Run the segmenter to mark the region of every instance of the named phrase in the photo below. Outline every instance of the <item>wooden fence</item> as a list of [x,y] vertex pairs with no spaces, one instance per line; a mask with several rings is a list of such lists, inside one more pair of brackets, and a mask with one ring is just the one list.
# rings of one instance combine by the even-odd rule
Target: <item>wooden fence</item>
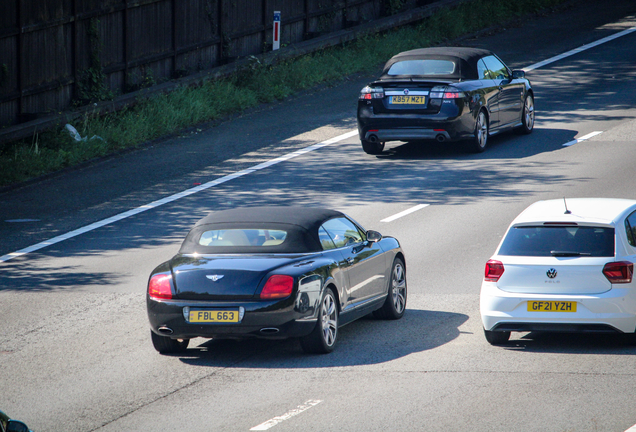
[[23,122],[93,100],[105,99],[230,62],[240,57],[271,51],[273,12],[281,11],[281,46],[290,45],[323,34],[371,21],[387,14],[431,3],[435,0],[0,0],[0,128]]

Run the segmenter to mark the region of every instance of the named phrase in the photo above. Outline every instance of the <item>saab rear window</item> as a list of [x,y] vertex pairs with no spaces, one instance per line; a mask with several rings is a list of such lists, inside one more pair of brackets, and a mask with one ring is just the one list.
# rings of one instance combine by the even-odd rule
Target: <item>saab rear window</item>
[[455,71],[455,63],[447,60],[405,60],[393,64],[389,69],[387,73],[389,75],[452,75]]
[[536,227],[513,227],[508,233],[499,251],[499,255],[518,256],[534,256],[538,257],[549,256],[575,256],[614,257],[614,228],[601,227],[565,226],[538,226]]
[[223,230],[212,230],[203,232],[199,240],[200,245],[213,247],[226,246],[274,246],[282,244],[285,240],[287,236],[287,232],[282,230],[254,229],[227,229]]

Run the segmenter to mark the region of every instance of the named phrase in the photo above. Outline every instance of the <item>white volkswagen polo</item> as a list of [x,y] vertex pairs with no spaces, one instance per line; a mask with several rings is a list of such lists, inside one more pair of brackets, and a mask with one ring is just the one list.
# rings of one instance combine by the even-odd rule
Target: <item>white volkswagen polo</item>
[[636,259],[636,200],[593,198],[543,200],[532,204],[512,222],[494,254],[486,264],[480,297],[480,311],[486,339],[494,346],[509,341],[511,331],[521,332],[536,331],[632,333],[636,332],[636,283],[633,277],[633,270]]

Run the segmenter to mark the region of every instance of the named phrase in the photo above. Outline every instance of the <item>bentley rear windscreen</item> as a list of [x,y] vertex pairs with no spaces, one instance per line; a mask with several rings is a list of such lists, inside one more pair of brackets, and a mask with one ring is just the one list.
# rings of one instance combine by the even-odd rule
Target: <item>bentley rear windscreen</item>
[[252,246],[261,247],[276,246],[282,244],[285,240],[287,236],[287,232],[279,229],[223,229],[211,230],[203,232],[199,239],[199,244],[203,246],[213,247],[234,246],[239,246],[246,247]]

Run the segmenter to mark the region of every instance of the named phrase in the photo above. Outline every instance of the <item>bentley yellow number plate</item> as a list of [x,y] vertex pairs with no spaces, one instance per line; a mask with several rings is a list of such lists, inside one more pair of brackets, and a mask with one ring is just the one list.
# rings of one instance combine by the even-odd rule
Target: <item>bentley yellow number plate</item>
[[234,323],[239,322],[239,314],[238,310],[191,310],[189,314],[189,323]]
[[576,312],[577,308],[577,302],[552,301],[527,301],[527,310],[530,312]]

